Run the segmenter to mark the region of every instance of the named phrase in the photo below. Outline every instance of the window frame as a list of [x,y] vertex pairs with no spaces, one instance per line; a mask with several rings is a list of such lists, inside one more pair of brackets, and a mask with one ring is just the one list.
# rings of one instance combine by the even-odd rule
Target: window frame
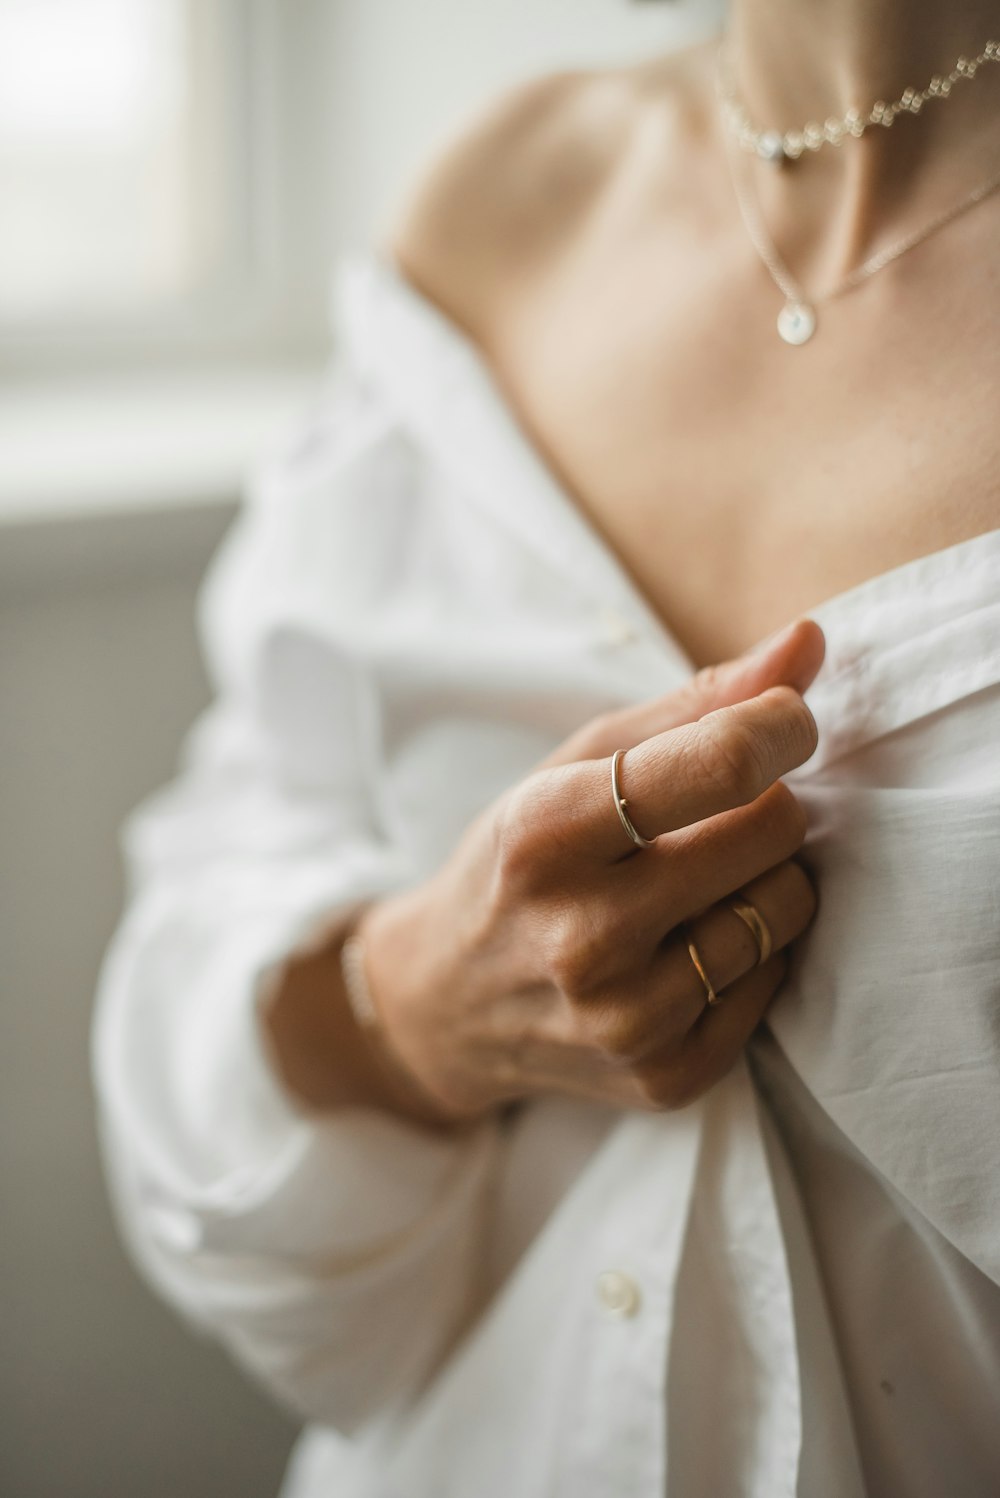
[[[277,0],[211,0],[217,11],[218,39],[226,59],[223,137],[218,144],[224,165],[222,189],[227,196],[220,272],[186,297],[158,308],[120,315],[66,316],[0,322],[0,377],[33,376],[259,360],[313,358],[323,351],[325,330],[325,265],[316,251],[315,233],[324,226],[315,181],[290,168],[294,152],[307,142],[315,144],[315,169],[321,173],[327,150],[320,89],[298,86],[314,44],[318,6],[304,8]],[[186,0],[202,10],[206,0]]]

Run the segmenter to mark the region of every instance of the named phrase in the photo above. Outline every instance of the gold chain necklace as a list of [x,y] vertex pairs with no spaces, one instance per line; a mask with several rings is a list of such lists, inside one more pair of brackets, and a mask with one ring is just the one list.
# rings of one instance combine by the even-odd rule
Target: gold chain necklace
[[[874,254],[825,292],[809,297],[789,271],[767,231],[757,204],[749,189],[740,179],[739,172],[728,147],[729,136],[727,131],[727,160],[734,189],[747,232],[762,261],[785,298],[785,303],[778,315],[777,326],[779,334],[786,343],[796,346],[809,342],[817,327],[816,307],[854,287],[1000,188],[1000,171],[970,193],[935,217],[930,223]],[[717,83],[721,77],[722,49],[720,45],[718,59]]]
[[928,100],[948,98],[957,82],[974,78],[980,67],[990,62],[1000,62],[1000,42],[990,39],[974,58],[959,57],[950,73],[932,76],[925,89],[906,88],[899,99],[889,103],[879,99],[866,113],[854,106],[841,117],[830,116],[822,126],[813,120],[801,128],[782,132],[773,128],[759,128],[753,124],[736,91],[731,69],[720,48],[717,85],[727,131],[735,138],[743,149],[777,165],[800,158],[804,151],[816,151],[825,145],[840,145],[845,139],[861,137],[871,125],[889,127],[900,113],[918,114]]

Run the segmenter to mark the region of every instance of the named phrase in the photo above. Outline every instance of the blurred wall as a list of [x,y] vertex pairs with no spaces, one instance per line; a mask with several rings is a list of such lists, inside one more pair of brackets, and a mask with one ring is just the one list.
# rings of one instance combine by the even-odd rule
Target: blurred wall
[[192,635],[191,613],[196,580],[230,512],[198,510],[131,521],[85,521],[61,527],[59,536],[0,530],[0,949],[3,959],[0,1047],[0,1490],[4,1498],[246,1498],[275,1494],[291,1433],[286,1423],[232,1373],[221,1353],[203,1346],[137,1282],[125,1260],[109,1216],[94,1141],[87,1051],[90,1006],[96,968],[121,903],[116,829],[127,807],[170,774],[181,729],[205,699],[205,689]]
[[723,14],[722,0],[465,0],[352,0],[325,10],[336,64],[330,99],[332,243],[364,238],[390,209],[400,189],[434,143],[497,90],[518,79],[566,66],[606,66],[663,51],[710,32]]
[[[236,495],[113,517],[11,524],[0,519],[0,947],[3,963],[0,1045],[0,1494],[7,1498],[267,1498],[276,1492],[293,1430],[215,1351],[199,1342],[137,1282],[122,1253],[108,1213],[95,1150],[87,1054],[89,1014],[98,962],[120,910],[121,890],[116,831],[127,809],[172,774],[179,738],[207,697],[193,630],[193,600],[207,560],[233,513]],[[620,0],[294,0],[323,43],[312,51],[313,85],[329,96],[328,134],[298,165],[306,180],[322,161],[316,253],[329,257],[342,244],[363,242],[437,134],[503,81],[564,63],[597,62],[657,50],[711,24],[715,6],[635,4]]]

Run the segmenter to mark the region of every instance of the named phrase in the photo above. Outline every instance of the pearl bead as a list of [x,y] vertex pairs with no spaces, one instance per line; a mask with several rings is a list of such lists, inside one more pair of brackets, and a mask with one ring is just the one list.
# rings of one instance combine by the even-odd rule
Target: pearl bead
[[757,153],[763,159],[779,164],[785,158],[785,148],[783,138],[778,131],[766,131],[759,137],[757,145]]

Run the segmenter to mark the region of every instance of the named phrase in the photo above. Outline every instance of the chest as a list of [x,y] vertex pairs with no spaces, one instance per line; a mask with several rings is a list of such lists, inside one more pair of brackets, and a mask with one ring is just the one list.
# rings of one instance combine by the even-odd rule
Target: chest
[[666,625],[699,665],[738,652],[798,614],[876,574],[1000,525],[1000,425],[991,393],[1000,374],[994,339],[954,337],[965,317],[982,327],[982,294],[968,285],[929,305],[921,287],[934,268],[899,266],[894,281],[869,285],[820,309],[820,330],[809,345],[794,349],[780,342],[773,322],[781,300],[760,266],[699,265],[690,250],[637,245],[616,265],[599,256],[552,276],[504,322],[494,361],[510,403],[569,494],[624,565]]

